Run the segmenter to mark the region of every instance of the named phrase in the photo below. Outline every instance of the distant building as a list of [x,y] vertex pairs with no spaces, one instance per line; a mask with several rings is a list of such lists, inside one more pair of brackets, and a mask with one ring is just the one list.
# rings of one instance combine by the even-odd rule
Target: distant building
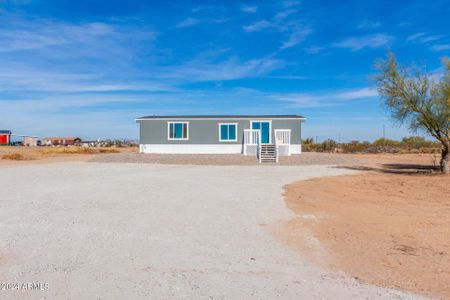
[[9,145],[11,142],[11,136],[12,132],[9,130],[0,130],[0,145]]
[[25,146],[34,147],[38,145],[37,141],[37,137],[25,136],[23,139],[23,145]]
[[42,145],[47,146],[63,146],[80,145],[82,141],[80,138],[76,137],[53,137],[49,138],[44,138],[42,141]]

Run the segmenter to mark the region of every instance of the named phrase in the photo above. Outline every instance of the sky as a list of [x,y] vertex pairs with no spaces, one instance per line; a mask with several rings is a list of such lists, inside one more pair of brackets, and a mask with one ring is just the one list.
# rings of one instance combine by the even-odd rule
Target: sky
[[138,129],[135,119],[144,115],[219,114],[300,114],[307,118],[303,128],[303,136],[322,140],[330,138],[344,142],[357,139],[370,141],[382,136],[384,126],[386,137],[398,139],[409,134],[407,128],[392,122],[382,106],[372,79],[376,72],[374,61],[386,57],[387,51],[393,51],[402,64],[416,63],[438,77],[442,72],[441,57],[450,56],[450,0],[416,1],[320,1],[182,1],[16,0],[0,0],[0,129],[11,129],[15,133],[41,136],[78,136],[84,139],[111,138],[137,139]]

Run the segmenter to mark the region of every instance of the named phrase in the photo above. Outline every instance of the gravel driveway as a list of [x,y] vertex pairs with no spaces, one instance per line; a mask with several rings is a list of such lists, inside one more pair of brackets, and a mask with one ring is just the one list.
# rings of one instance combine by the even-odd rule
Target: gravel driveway
[[0,168],[1,195],[0,200],[0,282],[38,282],[50,284],[47,291],[16,290],[0,291],[0,298],[97,299],[296,299],[407,298],[405,294],[359,283],[325,271],[310,263],[297,251],[279,243],[266,227],[294,216],[285,208],[281,193],[283,185],[296,180],[320,176],[344,174],[351,171],[323,166],[210,166],[92,163],[75,162]]

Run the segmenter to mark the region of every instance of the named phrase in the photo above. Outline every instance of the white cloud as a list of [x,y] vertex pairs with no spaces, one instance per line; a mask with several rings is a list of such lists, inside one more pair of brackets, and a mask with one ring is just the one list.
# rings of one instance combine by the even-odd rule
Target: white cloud
[[432,46],[431,45],[431,50],[438,52],[441,51],[450,50],[450,44],[437,44]]
[[110,25],[102,23],[86,23],[77,25],[44,21],[25,22],[14,28],[4,28],[0,29],[0,52],[5,52],[36,49],[51,46],[61,45],[75,43],[84,43],[106,36],[111,36],[117,34],[115,28]]
[[341,91],[323,93],[311,94],[304,93],[298,94],[271,95],[273,96],[271,97],[279,101],[286,102],[296,107],[323,107],[339,105],[349,101],[357,100],[361,100],[373,98],[378,96],[377,91],[373,89],[369,88],[361,88],[361,89]]
[[338,42],[333,44],[334,47],[343,48],[348,48],[352,50],[352,51],[356,51],[360,50],[364,48],[379,48],[387,45],[391,43],[394,39],[394,37],[386,34],[374,34],[370,35],[356,37],[350,37]]
[[229,58],[228,60],[216,62],[202,59],[198,60],[194,60],[181,65],[157,69],[158,77],[163,78],[175,79],[178,81],[190,82],[212,81],[231,80],[252,77],[258,77],[267,74],[276,69],[281,68],[285,63],[281,60],[270,58],[253,59],[246,61],[242,61],[236,58]]
[[194,18],[187,18],[176,25],[176,28],[182,28],[189,27],[195,25],[199,23],[199,20]]
[[241,11],[245,12],[246,13],[256,13],[256,12],[258,8],[257,6],[253,5],[245,5],[241,7]]
[[296,29],[296,30],[292,32],[287,41],[286,41],[282,44],[281,49],[284,49],[289,48],[295,46],[300,43],[304,41],[308,35],[312,32],[312,30],[308,28],[302,28],[300,29]]
[[309,54],[317,54],[323,50],[324,49],[323,47],[315,46],[309,46],[311,47],[304,48],[305,52]]
[[419,32],[408,37],[407,40],[408,42],[417,43],[421,43],[423,44],[438,40],[442,39],[445,36],[439,35],[428,35],[427,33],[423,32]]
[[297,6],[301,4],[301,2],[296,0],[287,0],[282,3],[284,7],[288,8],[289,7]]
[[280,21],[297,12],[297,10],[295,9],[289,9],[282,11],[278,13],[274,16],[274,20],[279,21]]
[[381,26],[381,23],[379,22],[369,21],[367,20],[361,23],[357,26],[357,29],[373,29],[377,28]]
[[244,26],[243,29],[248,32],[251,32],[260,31],[263,29],[265,29],[273,26],[273,24],[272,23],[267,21],[268,20],[262,20],[260,21],[259,21],[250,25]]

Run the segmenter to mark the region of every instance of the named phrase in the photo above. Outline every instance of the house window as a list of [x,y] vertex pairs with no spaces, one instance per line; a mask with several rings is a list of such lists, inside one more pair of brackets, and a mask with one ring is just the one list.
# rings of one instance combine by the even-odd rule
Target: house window
[[171,140],[188,140],[189,136],[188,129],[189,131],[189,123],[187,122],[168,122],[168,139]]
[[222,142],[233,142],[237,141],[237,124],[235,123],[223,123],[219,124],[219,141]]

